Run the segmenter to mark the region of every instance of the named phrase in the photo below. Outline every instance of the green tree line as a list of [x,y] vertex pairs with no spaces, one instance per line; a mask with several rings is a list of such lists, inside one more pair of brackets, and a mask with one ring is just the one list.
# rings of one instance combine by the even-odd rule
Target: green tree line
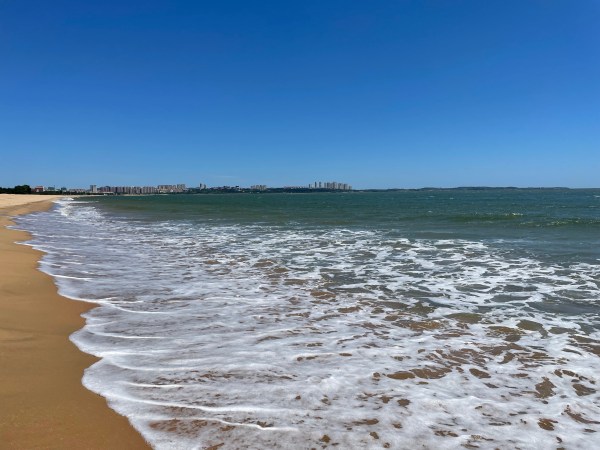
[[0,193],[17,194],[31,194],[32,190],[30,186],[28,185],[18,185],[13,188],[6,188],[0,187]]

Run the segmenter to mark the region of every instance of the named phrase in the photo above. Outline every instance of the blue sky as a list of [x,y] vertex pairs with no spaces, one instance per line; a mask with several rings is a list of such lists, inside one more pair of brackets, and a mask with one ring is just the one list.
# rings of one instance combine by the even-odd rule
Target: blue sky
[[150,185],[176,183],[219,185],[304,185],[316,180],[338,180],[361,188],[484,185],[600,187],[600,2],[595,0],[317,1],[60,1],[3,0],[0,9],[0,187],[24,183],[84,187],[88,185]]

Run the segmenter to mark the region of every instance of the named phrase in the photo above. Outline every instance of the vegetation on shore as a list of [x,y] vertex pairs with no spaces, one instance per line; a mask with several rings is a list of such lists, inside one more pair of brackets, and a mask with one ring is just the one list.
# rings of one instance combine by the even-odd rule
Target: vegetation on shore
[[32,190],[30,186],[28,185],[18,185],[13,188],[8,188],[0,187],[0,193],[15,194],[31,194]]

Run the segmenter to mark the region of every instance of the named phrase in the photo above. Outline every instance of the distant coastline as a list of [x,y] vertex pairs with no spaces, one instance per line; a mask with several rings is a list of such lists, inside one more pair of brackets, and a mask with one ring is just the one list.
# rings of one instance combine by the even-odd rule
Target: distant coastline
[[[388,192],[417,192],[421,191],[432,192],[457,191],[528,191],[563,190],[598,190],[600,187],[594,187],[576,188],[561,186],[518,187],[514,186],[474,186],[440,187],[400,188],[384,188],[348,189],[320,188],[298,186],[288,187],[269,187],[263,186],[259,188],[255,187],[224,186],[195,188],[186,188],[173,191],[139,192],[131,191],[103,192],[80,189],[52,190],[24,190],[20,185],[13,188],[0,188],[0,192],[15,194],[26,194],[46,196],[52,195],[85,196],[145,196],[168,195],[206,195],[239,193],[250,194],[299,193],[317,194],[322,193],[345,193]],[[30,187],[25,184],[23,187]]]
[[160,196],[203,195],[236,194],[276,194],[281,193],[304,194],[313,194],[332,193],[345,194],[379,192],[420,192],[471,191],[542,191],[553,190],[557,191],[562,190],[600,190],[600,187],[580,188],[558,187],[502,187],[474,186],[452,187],[447,188],[441,187],[404,188],[370,189],[357,189],[347,190],[291,187],[293,188],[279,187],[259,189],[230,187],[229,186],[200,189],[191,188],[182,192],[143,194],[83,194],[79,193],[76,195],[111,196],[151,196],[162,195]]

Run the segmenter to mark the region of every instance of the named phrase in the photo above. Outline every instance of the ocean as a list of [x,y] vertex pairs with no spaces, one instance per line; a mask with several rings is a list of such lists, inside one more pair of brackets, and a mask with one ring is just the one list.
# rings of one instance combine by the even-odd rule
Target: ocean
[[156,449],[360,449],[364,448],[421,449],[481,448],[486,449],[600,449],[600,190],[534,189],[464,190],[338,193],[185,195],[126,197],[84,197],[58,201],[52,210],[17,218],[17,226],[33,234],[29,245],[46,252],[39,269],[53,276],[62,295],[99,305],[85,314],[86,325],[70,337],[79,348],[101,359],[85,371],[83,385],[106,398]]

